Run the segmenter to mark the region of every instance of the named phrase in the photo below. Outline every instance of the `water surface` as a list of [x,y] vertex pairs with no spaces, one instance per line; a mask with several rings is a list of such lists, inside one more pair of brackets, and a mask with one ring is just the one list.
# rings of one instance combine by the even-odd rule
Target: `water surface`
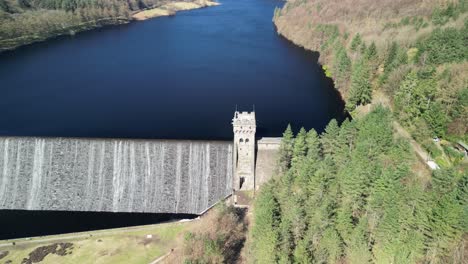
[[[0,230],[0,240],[27,237],[39,236],[96,230],[153,224],[184,219],[194,219],[197,215],[185,214],[159,214],[137,213],[120,213],[98,212],[40,211],[11,210],[0,210],[0,222],[2,226]],[[30,219],[34,219],[33,223]]]
[[0,135],[29,136],[119,137],[132,138],[213,139],[232,139],[231,119],[237,104],[240,110],[251,110],[255,104],[258,122],[258,136],[279,136],[289,121],[296,127],[316,128],[320,132],[331,118],[343,119],[343,102],[317,64],[317,55],[295,46],[277,34],[271,21],[274,8],[282,5],[284,1],[272,0],[222,0],[220,6],[178,13],[175,17],[167,17],[104,28],[34,44],[0,55]]

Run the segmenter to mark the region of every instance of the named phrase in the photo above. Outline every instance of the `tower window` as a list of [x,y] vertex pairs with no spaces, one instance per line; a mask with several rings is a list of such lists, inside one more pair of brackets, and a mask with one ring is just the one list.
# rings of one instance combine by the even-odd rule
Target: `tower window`
[[245,142],[248,143],[249,141],[249,139],[246,139]]
[[244,142],[243,138],[241,138],[240,141],[241,143]]

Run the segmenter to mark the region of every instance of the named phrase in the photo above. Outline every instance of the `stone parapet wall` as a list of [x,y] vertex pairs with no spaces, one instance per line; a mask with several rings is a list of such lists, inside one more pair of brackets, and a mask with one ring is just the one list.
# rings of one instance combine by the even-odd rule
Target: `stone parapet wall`
[[257,141],[256,169],[255,172],[255,185],[257,189],[263,184],[269,180],[275,175],[277,174],[277,165],[279,150],[281,142],[281,138],[262,138]]

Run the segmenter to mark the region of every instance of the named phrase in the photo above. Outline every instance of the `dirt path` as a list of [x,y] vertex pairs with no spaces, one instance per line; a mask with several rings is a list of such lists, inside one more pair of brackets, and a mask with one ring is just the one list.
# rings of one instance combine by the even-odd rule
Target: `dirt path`
[[[428,152],[423,149],[420,144],[411,137],[410,133],[395,120],[394,120],[392,124],[394,129],[397,134],[408,141],[412,147],[418,157],[428,168],[432,170],[436,169],[434,166],[438,167],[431,157]],[[391,109],[391,104],[389,98],[381,91],[375,91],[373,95],[372,103],[366,106],[363,106],[360,110],[361,114],[367,113],[371,110],[373,105],[382,105]],[[435,164],[431,167],[430,163]]]
[[433,160],[432,159],[428,153],[414,140],[411,136],[397,121],[393,121],[393,126],[397,134],[406,139],[407,139],[410,144],[418,156],[423,162],[427,164],[427,161]]
[[174,249],[173,249],[164,255],[159,257],[150,263],[148,264],[155,264],[159,263],[165,259],[170,255],[171,255],[172,252],[173,254]]

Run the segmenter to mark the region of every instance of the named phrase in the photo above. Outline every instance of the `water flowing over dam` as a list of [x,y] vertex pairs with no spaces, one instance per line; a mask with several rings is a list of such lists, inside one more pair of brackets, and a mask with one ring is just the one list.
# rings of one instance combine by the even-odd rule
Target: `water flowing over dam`
[[58,138],[3,137],[0,140],[0,209],[52,210],[75,211],[119,212],[183,213],[199,214],[232,192],[232,143],[219,141],[199,141],[104,139]]

